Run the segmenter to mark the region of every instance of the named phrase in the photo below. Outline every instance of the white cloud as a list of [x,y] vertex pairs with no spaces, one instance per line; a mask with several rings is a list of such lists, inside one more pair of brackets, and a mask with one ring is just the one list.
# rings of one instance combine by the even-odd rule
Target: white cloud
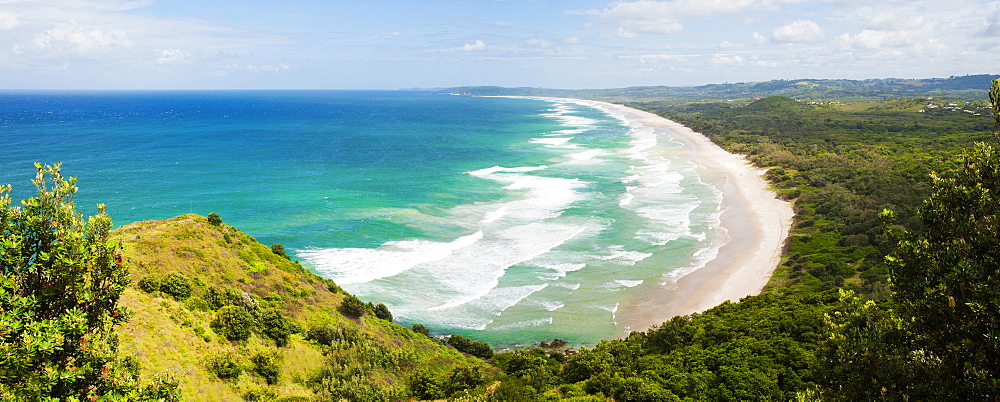
[[745,63],[745,59],[738,55],[714,54],[712,56],[711,63],[717,65],[741,65]]
[[565,43],[574,44],[580,43],[580,38],[575,36],[571,37],[567,37],[563,39]]
[[100,27],[89,27],[74,23],[64,23],[47,30],[36,36],[32,42],[38,50],[49,52],[66,52],[78,55],[92,55],[130,49],[133,47],[133,43],[124,30],[118,29],[107,29]]
[[526,43],[531,46],[545,48],[551,47],[551,42],[547,40],[540,38],[534,38],[526,40]]
[[478,51],[486,49],[487,45],[481,40],[477,40],[472,43],[466,43],[462,46],[455,50],[462,51]]
[[752,40],[754,44],[761,45],[767,44],[769,42],[768,38],[764,35],[759,33],[760,32],[753,32],[752,36]]
[[810,20],[798,20],[788,24],[774,29],[772,36],[773,39],[780,42],[817,42],[823,40],[825,36],[823,29],[816,23]]
[[629,32],[670,35],[680,33],[685,29],[683,23],[688,21],[718,16],[736,16],[750,9],[772,9],[776,3],[797,1],[795,0],[673,0],[665,1],[639,0],[628,2],[618,2],[612,7],[603,10],[600,15],[600,22],[609,25],[617,26],[622,30]]
[[0,30],[10,30],[16,27],[21,24],[20,20],[13,14],[4,12],[0,12]]
[[837,38],[840,43],[845,46],[859,49],[877,49],[899,47],[903,47],[912,44],[915,39],[913,33],[902,31],[879,31],[866,29],[855,35],[843,34]]
[[156,60],[156,64],[190,63],[192,60],[191,55],[179,49],[163,49],[159,51],[159,56]]

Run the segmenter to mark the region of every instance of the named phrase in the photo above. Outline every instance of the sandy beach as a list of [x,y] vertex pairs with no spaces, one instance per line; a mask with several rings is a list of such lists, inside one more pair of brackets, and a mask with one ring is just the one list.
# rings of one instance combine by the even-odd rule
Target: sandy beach
[[790,229],[794,213],[791,203],[778,199],[763,176],[764,171],[754,168],[743,156],[727,152],[704,136],[682,125],[651,113],[615,104],[575,99],[557,99],[603,109],[625,117],[628,121],[655,128],[664,141],[672,140],[683,144],[688,158],[700,166],[699,173],[705,182],[715,185],[723,193],[723,211],[720,219],[731,240],[720,249],[716,257],[704,266],[628,304],[619,306],[617,321],[624,334],[633,331],[642,331],[669,320],[675,316],[701,312],[728,300],[735,302],[744,297],[760,293],[769,280],[781,257],[781,251]]

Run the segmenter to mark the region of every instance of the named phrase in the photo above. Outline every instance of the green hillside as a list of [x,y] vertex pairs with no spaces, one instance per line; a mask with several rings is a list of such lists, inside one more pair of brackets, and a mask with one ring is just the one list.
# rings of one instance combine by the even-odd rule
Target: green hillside
[[[376,316],[368,310],[359,318],[347,316],[338,309],[349,297],[331,281],[320,278],[237,229],[225,224],[211,225],[206,217],[190,214],[163,221],[145,221],[125,225],[113,233],[123,241],[125,259],[131,268],[134,286],[125,291],[120,302],[134,313],[121,330],[121,354],[135,356],[145,376],[164,373],[178,379],[185,400],[234,401],[246,399],[270,400],[284,396],[290,400],[305,400],[313,397],[382,400],[408,396],[410,380],[415,374],[445,377],[455,368],[472,366],[487,374],[492,369],[480,359],[469,357],[428,337]],[[210,324],[223,310],[218,304],[244,305],[259,321],[269,313],[287,317],[295,325],[284,347],[257,328],[245,341],[230,341]],[[141,289],[158,280],[160,289],[147,293]],[[221,379],[218,366],[229,364],[228,371]],[[213,302],[234,294],[236,301]],[[182,291],[186,283],[191,291]]]

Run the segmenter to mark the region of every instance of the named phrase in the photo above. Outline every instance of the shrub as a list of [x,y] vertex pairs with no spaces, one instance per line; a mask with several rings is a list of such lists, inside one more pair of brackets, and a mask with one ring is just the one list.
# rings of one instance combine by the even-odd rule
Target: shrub
[[202,298],[198,296],[190,296],[184,303],[185,307],[189,310],[194,311],[207,311],[211,310],[209,304]]
[[190,296],[192,288],[190,282],[184,275],[174,272],[172,272],[164,276],[160,284],[160,290],[165,293],[173,297],[178,301],[182,301],[186,299]]
[[254,387],[244,393],[243,397],[244,401],[251,402],[257,402],[274,401],[279,397],[277,392],[266,387]]
[[444,389],[449,396],[461,391],[472,389],[477,387],[485,382],[483,375],[479,367],[471,366],[462,366],[454,369],[450,372],[447,380],[444,385]]
[[137,287],[141,290],[147,293],[153,293],[160,290],[161,284],[161,280],[157,277],[151,275],[141,278],[137,283]]
[[221,379],[232,379],[238,377],[244,370],[246,364],[241,355],[229,350],[224,351],[209,355],[206,359],[206,369]]
[[243,341],[248,339],[255,328],[255,324],[253,316],[244,308],[240,306],[224,306],[218,310],[215,317],[210,324],[213,330],[220,335],[231,341]]
[[277,309],[267,309],[262,312],[260,320],[261,326],[261,333],[265,336],[275,341],[278,347],[283,347],[287,345],[288,339],[291,334],[299,332],[298,326],[288,318],[283,315]]
[[419,334],[422,334],[429,337],[430,336],[429,331],[427,327],[423,325],[418,323],[419,324],[414,324],[412,327],[412,331]]
[[335,342],[342,342],[350,344],[358,344],[366,339],[365,335],[357,328],[326,322],[312,325],[308,330],[306,336],[307,340],[312,340],[320,344],[331,346]]
[[491,347],[484,342],[478,341],[473,341],[460,334],[454,334],[449,337],[447,344],[459,351],[465,353],[484,359],[490,359],[493,355],[493,351]]
[[[264,379],[269,385],[273,385],[277,383],[279,377],[281,356],[275,351],[265,350],[257,353],[251,357],[251,361],[253,364],[253,371]],[[274,400],[272,398],[268,400]]]
[[343,315],[353,318],[358,318],[362,316],[367,312],[368,308],[365,303],[355,296],[353,295],[347,295],[342,302],[338,309]]
[[271,251],[275,254],[284,258],[290,261],[291,259],[286,253],[284,248],[282,244],[278,243],[276,243],[271,245]]
[[222,220],[219,214],[213,212],[213,213],[208,214],[207,219],[209,224],[213,225],[214,226],[219,226],[222,224]]
[[413,375],[410,380],[410,391],[413,396],[421,400],[437,400],[446,398],[444,387],[441,380],[425,372],[421,371]]
[[393,315],[385,304],[379,302],[373,309],[373,313],[377,318],[388,321],[393,321]]

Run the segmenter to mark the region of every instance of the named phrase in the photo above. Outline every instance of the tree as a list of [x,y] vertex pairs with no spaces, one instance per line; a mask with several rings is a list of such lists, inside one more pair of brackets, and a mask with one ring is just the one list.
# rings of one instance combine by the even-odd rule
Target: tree
[[368,306],[362,301],[354,295],[347,295],[342,301],[338,309],[345,316],[352,318],[359,318],[367,312],[368,312]]
[[208,223],[214,226],[221,226],[222,222],[222,220],[219,214],[214,212],[208,214],[207,219]]
[[291,258],[287,255],[283,245],[279,243],[274,243],[276,244],[272,244],[271,248],[272,252],[273,253],[286,259],[291,260]]
[[940,397],[973,400],[994,398],[1000,388],[1000,288],[1000,196],[1000,153],[989,145],[977,144],[967,156],[963,167],[950,176],[933,176],[934,191],[918,211],[926,230],[894,234],[900,239],[894,254],[888,258],[890,273],[900,316],[909,318],[915,343],[927,356],[923,358],[940,376],[937,384],[928,381],[928,386],[941,391]]
[[393,321],[393,316],[391,312],[386,305],[382,303],[379,303],[373,307],[373,313],[377,318],[388,321]]
[[216,312],[215,318],[211,321],[210,325],[215,332],[231,341],[243,341],[249,339],[256,326],[254,318],[244,307],[228,305],[221,308]]
[[20,206],[11,206],[10,185],[0,186],[0,352],[0,399],[46,400],[95,398],[99,397],[140,399],[164,391],[168,400],[176,397],[176,383],[168,380],[143,391],[135,382],[136,366],[115,358],[118,344],[115,331],[126,319],[127,313],[117,302],[131,280],[120,253],[120,245],[111,238],[112,223],[102,204],[98,205],[99,213],[85,220],[75,208],[76,178],[63,178],[58,162],[50,167],[35,163],[37,196],[22,201]]
[[995,135],[998,141],[1000,141],[1000,79],[992,80],[992,86],[989,92],[989,96],[991,100],[992,104],[992,113],[994,117],[997,130],[995,131]]

